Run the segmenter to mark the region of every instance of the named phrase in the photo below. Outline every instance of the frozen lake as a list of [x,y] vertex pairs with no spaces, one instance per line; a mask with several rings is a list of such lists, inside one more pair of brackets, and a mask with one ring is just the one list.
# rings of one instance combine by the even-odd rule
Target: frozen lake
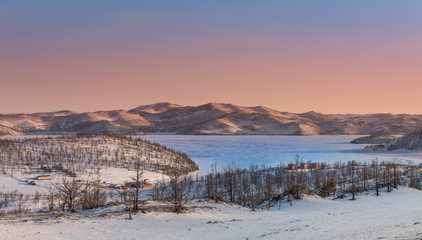
[[379,160],[394,161],[398,163],[415,162],[419,162],[414,159],[403,156],[399,156],[392,154],[368,154],[358,153],[358,151],[363,149],[366,145],[354,144],[350,144],[351,140],[360,136],[251,136],[197,136],[175,135],[151,135],[138,137],[156,142],[176,150],[184,152],[199,164],[201,172],[205,173],[209,171],[211,164],[217,162],[220,169],[229,163],[233,163],[240,168],[248,167],[252,164],[264,165],[276,165],[280,163],[291,163],[296,153],[301,155],[304,161],[322,162],[331,163],[342,161],[345,162],[352,160],[361,161],[370,161],[376,158]]

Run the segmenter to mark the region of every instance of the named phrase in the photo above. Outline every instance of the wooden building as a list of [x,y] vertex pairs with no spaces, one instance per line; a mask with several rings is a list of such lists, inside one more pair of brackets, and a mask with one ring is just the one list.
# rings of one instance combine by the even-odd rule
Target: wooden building
[[37,176],[36,179],[39,180],[51,180],[52,179],[50,175],[40,175],[42,176]]
[[[144,179],[146,180],[139,181],[138,184],[139,188],[142,189],[152,189],[153,187],[153,185],[151,184],[149,179]],[[125,185],[129,187],[136,188],[136,182],[129,182],[125,184]]]
[[288,169],[291,170],[296,170],[297,168],[298,167],[294,164],[288,164]]
[[319,169],[320,167],[319,163],[311,163],[310,166],[311,169]]

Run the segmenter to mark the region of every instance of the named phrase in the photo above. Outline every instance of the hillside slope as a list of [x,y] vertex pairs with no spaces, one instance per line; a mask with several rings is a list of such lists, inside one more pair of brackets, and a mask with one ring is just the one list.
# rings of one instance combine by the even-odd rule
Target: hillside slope
[[412,132],[407,134],[400,138],[399,138],[395,141],[387,146],[388,151],[389,150],[421,150],[422,148],[422,131],[418,131]]
[[142,165],[142,169],[154,172],[166,174],[169,169],[173,169],[177,167],[182,173],[189,173],[199,170],[197,164],[184,153],[178,152],[158,144],[130,137],[113,135],[102,135],[78,134],[74,136],[34,137],[23,138],[0,139],[0,161],[3,167],[16,167],[28,166],[40,168],[43,167],[53,168],[53,166],[59,166],[72,172],[81,172],[109,167],[125,169],[134,169],[138,161]]
[[123,110],[104,111],[81,113],[77,113],[69,111],[61,111],[49,113],[21,114],[0,114],[0,134],[5,135],[38,134],[69,134],[82,132],[95,133],[121,134],[130,135],[148,133],[194,134],[229,135],[326,135],[371,134],[405,134],[422,128],[422,115],[391,114],[347,115],[330,115],[314,112],[309,112],[300,114],[277,111],[263,106],[249,107],[238,106],[233,104],[211,103],[199,106],[185,106],[168,103],[159,103],[155,104],[140,106],[127,111]]

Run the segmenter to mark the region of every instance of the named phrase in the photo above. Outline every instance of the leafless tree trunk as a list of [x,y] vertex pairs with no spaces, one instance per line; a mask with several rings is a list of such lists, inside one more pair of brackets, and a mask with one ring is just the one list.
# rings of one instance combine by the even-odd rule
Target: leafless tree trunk
[[372,166],[374,173],[374,179],[375,183],[376,195],[379,196],[379,176],[380,178],[379,164],[378,160],[373,160],[372,165]]
[[136,172],[136,176],[131,178],[135,181],[136,186],[135,187],[134,204],[134,211],[137,212],[140,210],[139,205],[139,194],[140,186],[141,182],[140,181],[142,177],[143,173],[143,171],[141,171],[141,163],[140,159],[137,159],[135,166]]
[[81,196],[83,184],[79,182],[74,178],[72,178],[72,180],[68,180],[70,179],[64,177],[61,183],[57,183],[52,185],[57,189],[59,198],[62,200],[63,207],[63,209],[65,205],[69,211],[74,212],[76,211],[75,205],[79,200]]
[[185,204],[187,203],[189,199],[192,186],[192,179],[190,175],[188,175],[186,169],[184,169],[182,163],[178,157],[175,161],[173,166],[166,171],[166,175],[168,175],[170,179],[169,183],[163,181],[163,189],[164,189],[167,201],[173,204],[174,209],[176,213],[181,213]]
[[357,164],[353,161],[351,162],[349,162],[348,167],[350,172],[351,178],[351,188],[352,196],[352,200],[355,200],[356,185],[355,180],[356,182],[356,170]]
[[295,183],[294,189],[295,193],[295,198],[297,199],[301,199],[301,189],[302,187],[301,182],[302,184],[301,174],[299,171],[299,167],[300,165],[303,161],[303,157],[299,156],[301,155],[297,153],[294,156],[294,161],[297,167],[296,166]]
[[368,173],[368,166],[366,162],[365,162],[363,166],[362,172],[363,188],[364,191],[367,191],[367,182],[369,178]]

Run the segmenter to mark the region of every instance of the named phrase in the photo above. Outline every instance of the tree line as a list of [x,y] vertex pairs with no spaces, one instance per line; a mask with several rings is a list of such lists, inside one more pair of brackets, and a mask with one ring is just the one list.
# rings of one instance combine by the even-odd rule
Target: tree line
[[[253,210],[265,203],[270,207],[272,203],[283,199],[291,203],[293,199],[301,199],[304,194],[314,194],[324,197],[357,199],[358,193],[369,192],[379,195],[383,192],[389,192],[401,186],[406,186],[421,189],[421,170],[416,166],[399,164],[375,160],[364,162],[351,161],[334,163],[325,168],[312,168],[308,169],[296,168],[290,168],[282,163],[277,166],[262,166],[252,165],[248,168],[238,169],[234,163],[219,167],[216,162],[209,173],[203,175],[187,173],[183,157],[174,158],[172,167],[162,172],[170,178],[159,181],[152,190],[140,191],[138,184],[146,167],[141,160],[135,161],[132,169],[135,174],[132,178],[138,187],[120,190],[112,190],[102,187],[99,183],[98,178],[87,182],[80,181],[77,177],[66,177],[60,182],[54,183],[47,194],[24,195],[16,191],[9,193],[0,193],[0,210],[14,203],[16,207],[9,211],[13,213],[32,210],[24,207],[26,202],[32,203],[36,202],[42,203],[38,210],[47,211],[76,211],[114,204],[125,204],[129,213],[145,210],[143,203],[147,200],[152,200],[166,202],[172,206],[172,210],[179,213],[185,211],[187,203],[195,199],[208,199],[218,202],[228,202],[251,208]],[[300,166],[303,160],[299,155],[295,155],[291,163]]]

